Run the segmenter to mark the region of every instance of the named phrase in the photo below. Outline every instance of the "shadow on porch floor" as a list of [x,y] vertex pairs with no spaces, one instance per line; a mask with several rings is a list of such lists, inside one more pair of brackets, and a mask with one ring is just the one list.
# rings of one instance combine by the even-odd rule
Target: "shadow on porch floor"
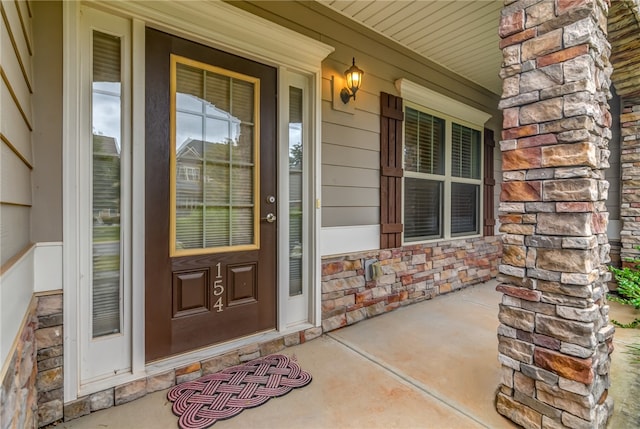
[[[512,428],[517,427],[496,413],[493,402],[500,375],[497,353],[497,312],[501,294],[495,291],[496,282],[492,281],[417,304],[338,330],[313,341],[283,350],[283,354],[296,356],[301,367],[313,375],[311,384],[225,421],[216,422],[215,428],[427,428]],[[163,390],[124,405],[94,413],[58,426],[69,429],[104,428],[177,428],[177,420]],[[640,342],[640,330],[619,330],[616,335],[612,369],[613,385],[611,391],[617,404],[609,428],[640,428],[637,420],[640,415],[636,399],[640,385],[640,365],[632,366],[623,351],[625,344]],[[614,303],[612,307],[613,318],[626,311]]]

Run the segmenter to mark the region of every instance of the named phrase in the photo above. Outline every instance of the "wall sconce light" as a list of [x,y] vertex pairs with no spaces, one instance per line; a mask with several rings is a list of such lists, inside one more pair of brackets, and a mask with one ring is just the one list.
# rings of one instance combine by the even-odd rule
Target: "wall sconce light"
[[342,89],[340,93],[341,100],[344,104],[348,103],[351,96],[355,100],[356,93],[361,85],[364,72],[355,65],[355,58],[353,58],[352,66],[345,71],[345,76],[347,84],[347,87]]

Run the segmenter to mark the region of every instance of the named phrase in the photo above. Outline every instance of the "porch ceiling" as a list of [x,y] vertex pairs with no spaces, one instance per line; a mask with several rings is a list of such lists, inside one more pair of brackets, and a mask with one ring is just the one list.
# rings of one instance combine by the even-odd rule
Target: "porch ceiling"
[[[503,0],[468,1],[464,0],[316,0],[321,3],[391,39],[427,58],[499,95],[502,91],[502,82],[498,75],[502,59],[499,43],[498,29]],[[613,2],[609,12],[608,31],[612,50],[611,61],[614,68],[612,80],[617,92],[627,104],[640,105],[640,0],[620,0]]]
[[502,60],[502,56],[499,45],[498,29],[503,0],[480,1],[458,0],[441,1],[415,0],[357,0],[353,1],[335,0],[316,0],[321,3],[391,39],[427,58],[499,95],[502,93],[502,82],[498,75]]

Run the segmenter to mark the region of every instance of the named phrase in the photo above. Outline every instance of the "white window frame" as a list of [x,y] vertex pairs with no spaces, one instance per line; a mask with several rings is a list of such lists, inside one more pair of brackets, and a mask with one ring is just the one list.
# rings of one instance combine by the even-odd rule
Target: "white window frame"
[[[404,231],[402,236],[403,244],[409,245],[434,242],[464,238],[473,238],[482,236],[483,214],[484,197],[483,192],[484,164],[483,160],[484,154],[484,123],[492,116],[489,114],[410,81],[406,79],[398,79],[395,84],[402,97],[404,106],[445,120],[445,161],[444,175],[417,173],[404,170],[402,200],[402,218],[404,224],[405,204],[405,190],[404,181],[406,177],[411,177],[442,182],[442,196],[443,200],[442,217],[442,237],[433,238],[422,240],[406,240]],[[458,124],[479,131],[480,135],[480,179],[461,178],[452,176],[452,123]],[[478,218],[478,231],[474,233],[451,233],[451,183],[467,183],[477,185],[479,189],[479,198],[477,210]]]
[[[125,308],[131,308],[131,325],[122,335],[130,340],[131,348],[125,359],[129,363],[126,370],[102,379],[83,379],[81,365],[91,365],[81,348],[83,311],[81,285],[86,275],[81,243],[88,243],[87,228],[78,228],[86,202],[77,188],[87,173],[79,153],[83,142],[82,112],[87,110],[78,83],[82,75],[81,8],[80,2],[63,2],[64,87],[63,92],[63,206],[64,346],[64,402],[130,381],[161,372],[251,343],[266,341],[293,330],[282,316],[286,308],[279,294],[278,331],[262,334],[180,355],[147,365],[144,356],[144,252],[145,134],[144,125],[131,126],[131,174],[130,193],[132,202],[130,219],[131,231],[130,258],[132,287],[123,298]],[[279,88],[288,88],[287,71],[306,76],[309,84],[309,163],[309,193],[305,208],[310,206],[307,249],[309,264],[307,272],[309,284],[307,326],[317,326],[321,323],[319,237],[321,221],[318,202],[321,188],[320,169],[322,62],[334,48],[222,2],[133,2],[122,0],[88,1],[85,5],[94,5],[105,12],[120,16],[130,22],[132,63],[131,78],[132,95],[130,116],[132,124],[145,124],[144,88],[145,26],[151,27],[279,68]],[[282,254],[284,246],[280,246],[279,259],[288,261],[288,253]],[[288,285],[283,285],[279,279],[279,290]],[[107,354],[121,353],[116,349]],[[279,126],[282,130],[282,113]],[[282,102],[277,108],[282,112]],[[279,96],[280,101],[287,97]]]

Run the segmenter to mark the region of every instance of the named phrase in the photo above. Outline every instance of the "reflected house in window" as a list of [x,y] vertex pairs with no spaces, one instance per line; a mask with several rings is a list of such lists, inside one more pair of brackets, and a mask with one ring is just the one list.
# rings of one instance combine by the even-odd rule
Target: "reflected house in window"
[[93,196],[94,224],[103,225],[101,224],[111,225],[120,224],[120,150],[115,138],[103,135],[93,134],[93,169],[94,173]]
[[251,243],[253,239],[254,142],[251,124],[246,123],[232,114],[199,97],[189,94],[177,93],[176,148],[175,175],[176,243],[176,249],[207,248]]

